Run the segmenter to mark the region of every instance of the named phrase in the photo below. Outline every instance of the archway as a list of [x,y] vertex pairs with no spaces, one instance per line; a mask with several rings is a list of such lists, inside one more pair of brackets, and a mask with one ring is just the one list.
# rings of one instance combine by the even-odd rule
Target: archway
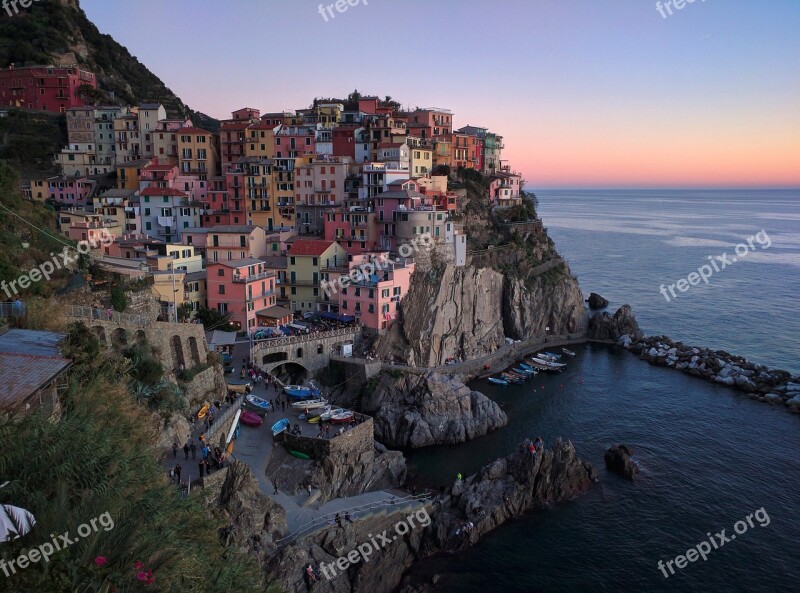
[[198,348],[197,339],[194,337],[189,337],[189,346],[192,359],[194,366],[198,366],[201,364],[200,353]]
[[172,357],[173,363],[177,369],[185,368],[185,360],[182,346],[180,338],[178,335],[173,335],[170,340],[170,344],[172,353]]
[[108,346],[106,337],[105,330],[102,326],[95,326],[91,328],[100,343],[101,342],[104,346]]
[[263,356],[261,362],[264,366],[272,363],[284,361],[288,360],[288,355],[284,352],[274,352],[276,353],[268,354]]
[[146,335],[144,331],[140,329],[135,332],[134,337],[134,343],[137,345],[142,345],[146,343],[147,341]]
[[303,384],[310,374],[307,369],[298,363],[289,362],[274,366],[269,372],[279,378],[284,384]]
[[123,328],[117,328],[111,333],[111,337],[112,345],[115,350],[119,350],[125,348],[128,344],[128,340],[127,331]]

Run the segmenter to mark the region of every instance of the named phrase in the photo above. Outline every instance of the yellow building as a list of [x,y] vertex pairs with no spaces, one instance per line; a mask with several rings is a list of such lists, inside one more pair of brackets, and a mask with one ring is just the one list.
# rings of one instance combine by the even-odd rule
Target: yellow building
[[270,159],[274,158],[274,148],[275,144],[273,127],[263,122],[252,124],[245,129],[245,139],[244,152],[245,156],[266,159]]
[[418,147],[412,147],[409,152],[409,169],[412,178],[429,175],[433,167],[433,154],[430,148],[420,146]]
[[334,128],[338,126],[341,121],[342,113],[344,110],[344,105],[339,103],[321,103],[317,105],[316,111],[317,121],[325,128]]
[[117,189],[124,190],[138,190],[141,173],[145,166],[150,163],[150,159],[140,159],[138,160],[118,163],[116,167],[117,181]]
[[271,205],[273,225],[269,230],[276,228],[293,228],[296,220],[295,203],[295,183],[294,158],[275,159],[272,169],[270,184]]
[[219,158],[215,135],[208,131],[193,127],[184,127],[177,130],[178,140],[178,153],[180,173],[184,175],[197,175],[200,180],[206,180],[219,174]]
[[287,303],[291,311],[298,312],[318,311],[318,303],[323,301],[323,296],[320,286],[323,274],[330,270],[337,270],[347,265],[347,253],[336,241],[299,239],[295,241],[289,246],[286,282],[280,286],[281,293],[280,301]]
[[146,263],[153,277],[152,291],[161,304],[163,313],[171,319],[174,318],[173,308],[188,304],[193,312],[206,305],[206,273],[203,267],[202,256],[196,252],[192,246],[177,244],[168,244],[159,248],[159,253],[154,253],[146,257]]

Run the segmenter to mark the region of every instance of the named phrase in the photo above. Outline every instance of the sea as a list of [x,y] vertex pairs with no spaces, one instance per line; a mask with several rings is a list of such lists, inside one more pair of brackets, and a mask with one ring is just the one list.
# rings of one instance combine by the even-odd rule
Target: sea
[[[506,428],[459,446],[432,447],[408,452],[410,471],[417,486],[451,485],[457,473],[472,474],[488,461],[513,452],[523,439],[542,436],[549,445],[557,438],[571,439],[580,457],[597,466],[601,479],[587,494],[555,508],[527,514],[504,524],[467,551],[440,555],[415,565],[410,577],[427,582],[437,574],[436,591],[466,593],[494,591],[547,593],[756,592],[800,592],[800,416],[664,367],[651,366],[619,348],[588,344],[579,348],[561,375],[540,376],[524,385],[497,386],[481,380],[469,385],[498,402],[510,418]],[[630,303],[643,332],[742,355],[755,362],[800,374],[800,191],[564,191],[538,191],[539,214],[586,296],[595,291],[608,299],[610,312]],[[607,471],[603,464],[604,450],[618,442],[632,447],[641,474],[632,483]],[[680,567],[674,559],[699,546],[711,551]]]

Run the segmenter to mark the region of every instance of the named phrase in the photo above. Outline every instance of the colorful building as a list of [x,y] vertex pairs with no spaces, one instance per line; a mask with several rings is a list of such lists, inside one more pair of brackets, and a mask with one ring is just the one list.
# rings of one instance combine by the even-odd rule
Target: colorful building
[[12,66],[0,70],[0,106],[59,113],[71,108],[84,106],[90,103],[83,92],[88,89],[97,90],[97,81],[95,75],[91,72],[81,69],[76,66],[60,67],[42,65],[19,67]]
[[280,287],[280,300],[288,304],[290,310],[297,313],[317,311],[319,302],[322,298],[320,290],[323,272],[327,274],[337,274],[347,263],[347,253],[336,241],[299,239],[289,245],[288,253],[287,276],[286,284]]
[[217,137],[209,131],[194,127],[184,127],[177,130],[179,167],[182,174],[195,175],[201,180],[207,180],[209,176],[213,177],[219,174],[219,162],[217,146]]
[[267,269],[262,261],[252,258],[207,263],[207,292],[208,306],[223,314],[229,313],[233,324],[241,331],[249,333],[257,329],[257,312],[273,307],[276,303],[276,276],[274,271]]

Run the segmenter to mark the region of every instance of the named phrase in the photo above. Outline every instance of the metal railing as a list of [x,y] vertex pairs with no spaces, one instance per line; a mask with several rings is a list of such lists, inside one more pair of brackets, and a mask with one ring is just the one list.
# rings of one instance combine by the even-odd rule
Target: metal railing
[[245,397],[242,393],[220,417],[216,419],[212,425],[205,434],[206,442],[210,443],[215,436],[222,430],[225,424],[242,406]]
[[314,332],[297,336],[290,336],[274,338],[265,338],[260,340],[252,339],[253,346],[260,345],[264,345],[268,347],[288,345],[323,339],[331,337],[351,335],[356,336],[361,329],[360,325],[355,325],[351,328],[343,328],[332,330],[325,332]]
[[152,326],[155,322],[144,316],[140,315],[133,315],[121,313],[111,310],[85,306],[72,305],[68,310],[67,314],[72,318],[111,322],[123,325]]

